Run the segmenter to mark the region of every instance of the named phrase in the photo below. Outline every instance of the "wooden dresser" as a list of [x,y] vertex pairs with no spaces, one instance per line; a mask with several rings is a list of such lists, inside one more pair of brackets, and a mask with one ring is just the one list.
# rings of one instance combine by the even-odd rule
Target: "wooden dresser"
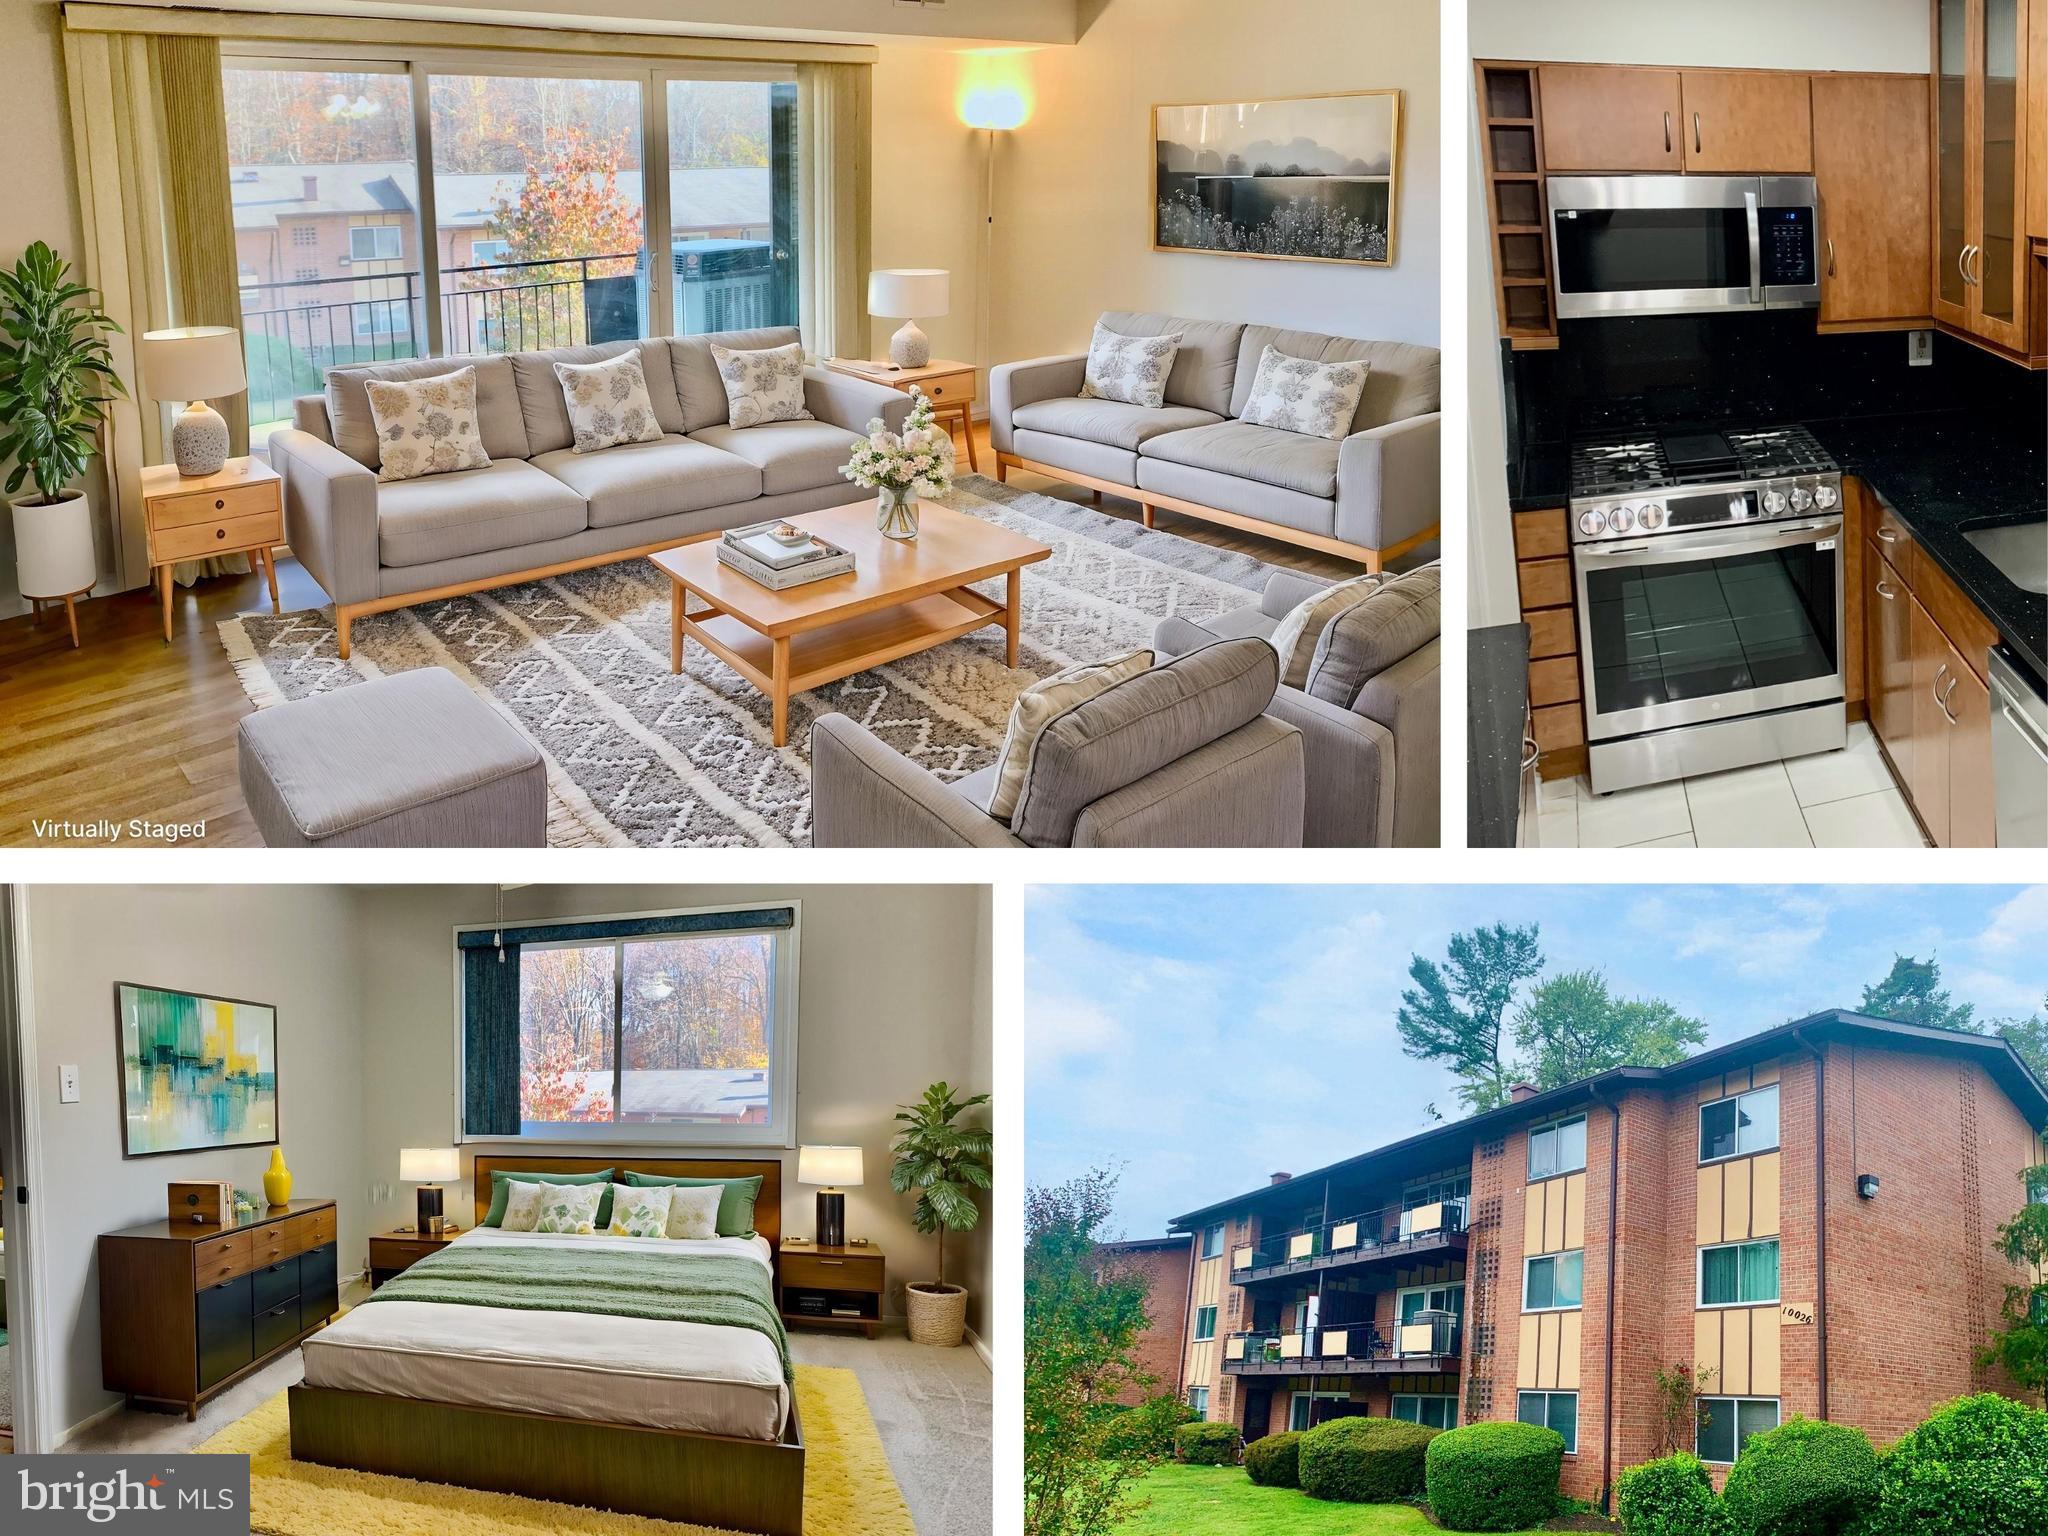
[[288,1350],[327,1322],[338,1308],[337,1209],[332,1200],[295,1200],[228,1228],[158,1221],[99,1236],[98,1246],[103,1385],[129,1401],[180,1406],[191,1420],[200,1403]]
[[886,1283],[885,1256],[878,1246],[824,1246],[792,1239],[784,1241],[777,1256],[780,1309],[785,1323],[860,1330],[871,1340],[880,1332]]

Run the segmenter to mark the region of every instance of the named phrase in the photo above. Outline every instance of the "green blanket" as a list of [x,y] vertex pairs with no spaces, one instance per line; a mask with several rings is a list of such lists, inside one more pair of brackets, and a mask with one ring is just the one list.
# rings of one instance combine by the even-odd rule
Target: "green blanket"
[[457,1244],[418,1262],[372,1292],[367,1302],[410,1301],[524,1310],[578,1312],[748,1328],[768,1336],[780,1355],[785,1381],[794,1381],[785,1331],[775,1306],[769,1271],[754,1259],[731,1255],[696,1256],[684,1261],[657,1253],[623,1250]]

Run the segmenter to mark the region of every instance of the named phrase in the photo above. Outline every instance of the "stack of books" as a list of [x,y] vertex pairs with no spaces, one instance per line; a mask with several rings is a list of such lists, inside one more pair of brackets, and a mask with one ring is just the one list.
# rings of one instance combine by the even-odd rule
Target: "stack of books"
[[719,562],[772,590],[781,590],[851,572],[855,565],[853,553],[807,532],[794,540],[776,531],[791,526],[776,520],[729,530],[723,534],[716,551]]

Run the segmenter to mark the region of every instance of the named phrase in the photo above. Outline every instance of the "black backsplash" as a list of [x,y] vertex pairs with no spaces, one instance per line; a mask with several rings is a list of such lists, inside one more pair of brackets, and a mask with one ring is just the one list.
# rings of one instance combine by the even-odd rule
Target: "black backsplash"
[[1909,367],[1904,333],[1817,334],[1813,310],[1753,314],[1594,319],[1562,322],[1557,350],[1511,352],[1504,348],[1512,485],[1547,473],[1575,431],[1595,430],[1620,416],[1646,415],[1652,422],[1804,422],[1941,411],[1962,411],[2010,420],[2014,430],[2039,435],[2048,416],[2048,373],[2031,372],[1937,332],[1932,366]]

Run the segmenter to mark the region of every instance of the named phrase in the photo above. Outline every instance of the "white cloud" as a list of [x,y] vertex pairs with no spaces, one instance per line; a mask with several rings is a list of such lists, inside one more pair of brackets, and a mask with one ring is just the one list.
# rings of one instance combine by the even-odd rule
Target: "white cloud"
[[1976,948],[1984,952],[1998,954],[2024,948],[2038,953],[2048,938],[2048,886],[2035,886],[2023,889],[1995,910],[1988,925],[1973,941]]

